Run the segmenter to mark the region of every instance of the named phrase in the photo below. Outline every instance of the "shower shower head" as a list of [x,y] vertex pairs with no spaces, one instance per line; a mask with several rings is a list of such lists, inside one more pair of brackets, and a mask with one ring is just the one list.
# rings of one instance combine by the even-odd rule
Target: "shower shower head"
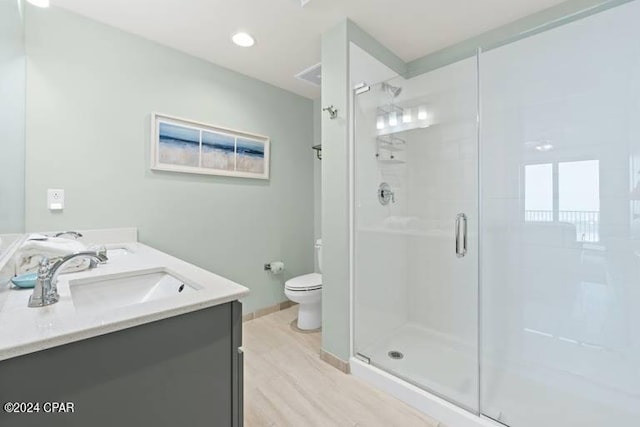
[[402,92],[402,88],[400,87],[394,86],[389,84],[385,82],[383,82],[381,87],[383,91],[387,92],[389,94],[394,98],[398,96]]

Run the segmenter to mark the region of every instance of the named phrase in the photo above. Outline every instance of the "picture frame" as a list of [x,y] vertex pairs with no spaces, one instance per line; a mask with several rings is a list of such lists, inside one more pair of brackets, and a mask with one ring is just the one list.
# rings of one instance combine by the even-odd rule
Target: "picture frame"
[[270,138],[266,136],[237,130],[154,112],[151,116],[151,170],[260,179],[270,179]]

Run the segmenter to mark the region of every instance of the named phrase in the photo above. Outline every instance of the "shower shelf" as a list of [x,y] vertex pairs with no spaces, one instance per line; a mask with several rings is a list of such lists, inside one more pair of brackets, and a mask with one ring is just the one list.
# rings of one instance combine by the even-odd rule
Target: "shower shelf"
[[404,147],[390,144],[381,144],[383,143],[379,144],[379,148],[390,152],[399,152],[404,151]]
[[394,112],[398,114],[402,114],[405,110],[403,108],[394,104],[388,104],[381,106],[377,107],[377,115],[383,115],[388,114]]
[[404,123],[400,119],[398,125],[393,127],[386,127],[385,129],[377,131],[377,137],[391,137],[395,135],[416,130],[431,128],[439,125],[439,123],[430,122],[429,120],[423,121],[414,121],[410,123]]
[[403,160],[396,159],[394,153],[404,151],[406,141],[397,137],[391,136],[380,136],[376,137],[377,145],[376,159],[381,163],[390,164],[400,164],[407,163]]
[[390,135],[386,135],[384,136],[378,136],[376,139],[379,144],[398,147],[402,146],[406,144],[406,140]]
[[403,164],[407,163],[403,160],[391,159],[378,159],[378,162],[384,164]]

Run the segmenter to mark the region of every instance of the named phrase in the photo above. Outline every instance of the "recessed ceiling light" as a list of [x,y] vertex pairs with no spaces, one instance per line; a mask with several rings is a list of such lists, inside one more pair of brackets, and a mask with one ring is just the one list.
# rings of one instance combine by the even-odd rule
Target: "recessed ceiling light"
[[48,8],[50,5],[50,0],[27,0],[29,3],[35,6],[42,8]]
[[[255,43],[255,39],[249,34],[245,32],[236,32],[232,37],[232,41],[237,45],[243,47],[250,47],[254,45]],[[37,0],[40,1],[42,0]]]

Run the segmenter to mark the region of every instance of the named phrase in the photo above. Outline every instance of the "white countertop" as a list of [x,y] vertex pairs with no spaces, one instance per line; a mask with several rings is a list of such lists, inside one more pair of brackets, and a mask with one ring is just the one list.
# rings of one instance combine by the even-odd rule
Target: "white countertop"
[[[249,290],[243,286],[174,257],[137,242],[112,244],[107,247],[127,247],[130,253],[112,257],[108,263],[86,271],[59,275],[57,284],[60,301],[47,307],[30,308],[26,305],[34,289],[16,289],[7,284],[0,287],[0,360],[6,359],[163,319],[240,299],[248,294]],[[99,313],[77,313],[71,298],[69,282],[80,279],[145,270],[163,268],[199,288],[196,292],[184,293],[174,298],[166,298],[123,307]]]

